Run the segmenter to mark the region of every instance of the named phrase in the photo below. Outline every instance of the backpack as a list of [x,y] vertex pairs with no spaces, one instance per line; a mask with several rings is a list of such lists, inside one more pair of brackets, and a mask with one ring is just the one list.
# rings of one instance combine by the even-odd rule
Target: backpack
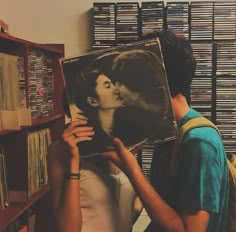
[[[178,177],[178,156],[181,143],[186,133],[190,130],[194,128],[201,127],[210,127],[214,128],[220,135],[220,133],[218,129],[211,121],[204,117],[195,117],[186,122],[179,130],[179,134],[177,139],[172,150],[170,162],[170,174],[175,181]],[[230,188],[229,201],[228,228],[228,232],[236,232],[236,155],[232,155],[231,159],[227,158],[227,162],[229,171],[229,184]]]

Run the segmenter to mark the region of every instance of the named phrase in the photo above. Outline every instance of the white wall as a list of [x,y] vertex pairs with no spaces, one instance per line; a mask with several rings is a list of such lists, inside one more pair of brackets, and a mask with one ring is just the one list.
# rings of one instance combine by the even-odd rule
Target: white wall
[[[11,35],[27,40],[38,43],[60,43],[65,44],[65,56],[72,56],[85,53],[90,49],[92,34],[92,27],[90,17],[90,10],[93,6],[93,2],[126,2],[129,0],[119,0],[115,1],[109,0],[108,1],[104,0],[0,0],[0,18],[9,25],[9,31]],[[146,0],[138,0],[138,2],[143,2]]]
[[65,48],[66,56],[76,55],[85,52],[88,48],[90,43],[89,34],[91,28],[88,11],[92,8],[93,1],[85,0],[19,0],[0,0],[0,18],[6,22],[9,26],[9,31],[11,35],[38,43],[61,43],[65,44]]

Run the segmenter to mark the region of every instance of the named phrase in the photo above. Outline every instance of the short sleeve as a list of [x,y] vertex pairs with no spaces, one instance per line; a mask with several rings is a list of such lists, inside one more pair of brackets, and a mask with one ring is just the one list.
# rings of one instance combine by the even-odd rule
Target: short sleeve
[[[188,137],[184,141],[182,145],[182,156],[180,165],[179,192],[179,207],[181,211],[190,212],[195,212],[201,210],[205,210],[209,212],[213,212],[217,213],[219,210],[219,201],[221,181],[222,177],[221,158],[218,151],[217,146],[217,140],[219,140],[219,137],[215,130],[211,128],[204,128],[205,130],[201,130],[200,128],[196,128],[191,130]],[[201,132],[205,131],[205,133]]]

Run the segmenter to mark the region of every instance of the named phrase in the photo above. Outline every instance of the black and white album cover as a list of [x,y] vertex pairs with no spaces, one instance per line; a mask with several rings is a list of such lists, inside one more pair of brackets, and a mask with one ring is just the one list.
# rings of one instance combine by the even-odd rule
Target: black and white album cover
[[138,146],[175,139],[177,134],[177,130],[176,123],[171,105],[170,95],[159,40],[156,38],[93,52],[76,57],[62,59],[61,63],[65,84],[66,93],[69,104],[72,120],[85,117],[88,121],[88,125],[94,126],[95,134],[92,140],[79,143],[81,156],[88,156],[115,149],[111,138],[116,137],[121,139],[128,149],[132,149]]

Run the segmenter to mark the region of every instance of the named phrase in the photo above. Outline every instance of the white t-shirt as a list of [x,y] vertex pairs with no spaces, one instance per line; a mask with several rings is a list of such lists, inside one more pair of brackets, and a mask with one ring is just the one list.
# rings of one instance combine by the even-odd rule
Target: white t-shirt
[[132,232],[134,202],[136,195],[134,190],[130,182],[124,173],[122,172],[117,175],[107,175],[102,168],[93,163],[86,163],[86,169],[81,168],[80,192],[81,196],[82,225],[82,232]]

